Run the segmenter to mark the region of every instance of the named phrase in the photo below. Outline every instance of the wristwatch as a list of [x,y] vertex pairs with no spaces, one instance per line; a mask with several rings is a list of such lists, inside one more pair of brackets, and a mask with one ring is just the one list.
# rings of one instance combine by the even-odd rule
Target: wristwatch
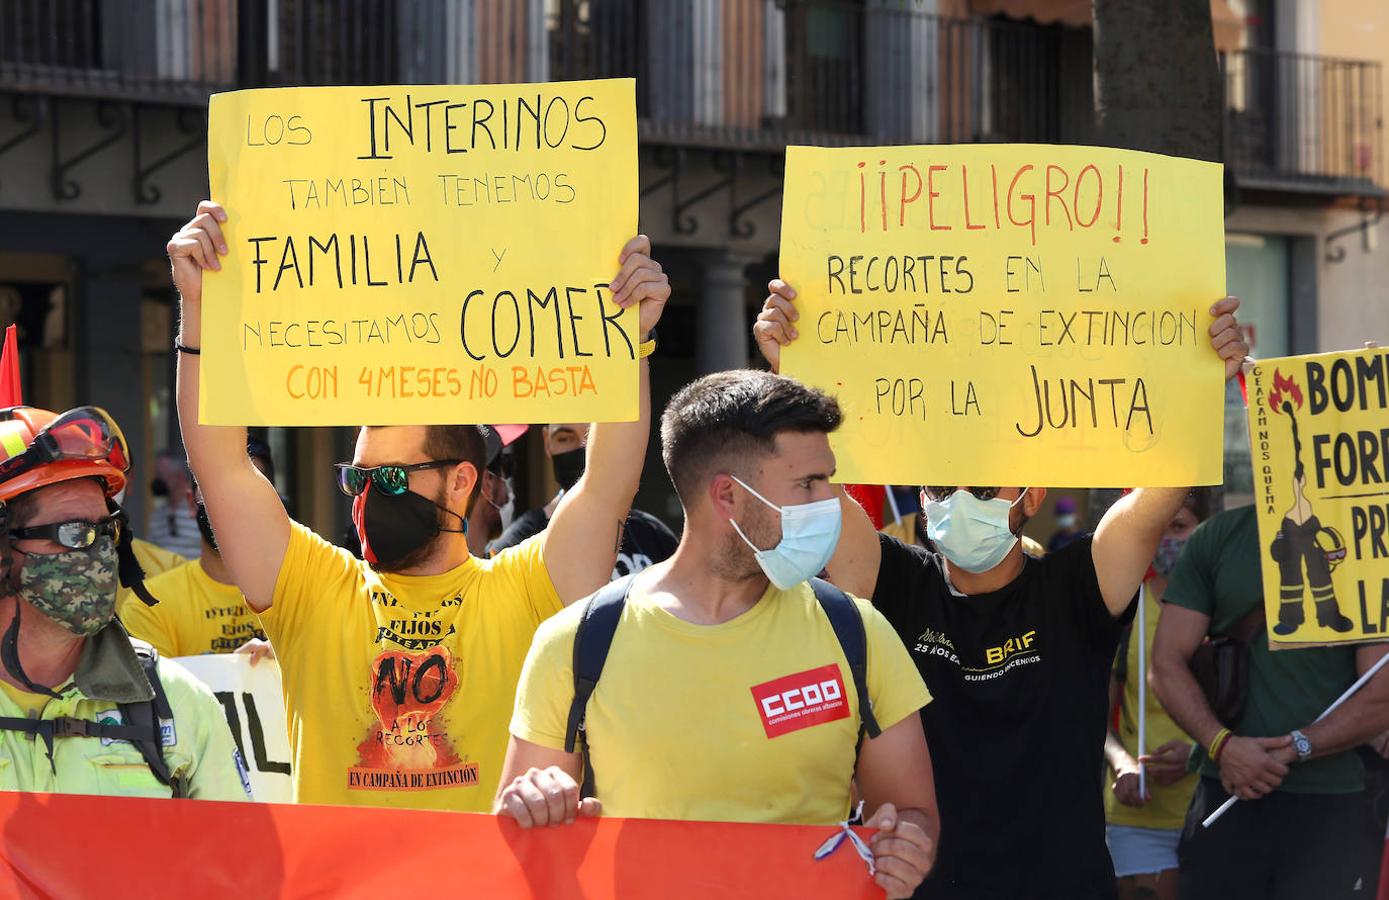
[[1293,741],[1293,746],[1297,754],[1299,761],[1305,761],[1311,756],[1313,749],[1311,741],[1299,730],[1294,729],[1289,733]]

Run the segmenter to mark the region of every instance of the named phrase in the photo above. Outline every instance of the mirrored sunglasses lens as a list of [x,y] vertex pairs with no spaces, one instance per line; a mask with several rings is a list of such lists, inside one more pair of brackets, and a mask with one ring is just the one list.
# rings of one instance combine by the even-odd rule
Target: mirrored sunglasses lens
[[338,484],[341,491],[349,496],[358,496],[364,488],[366,481],[365,475],[361,470],[347,466],[338,467]]
[[57,531],[58,543],[65,547],[73,549],[87,549],[95,542],[98,531],[98,526],[92,523],[76,522],[67,522],[60,525]]
[[373,481],[377,489],[388,495],[398,495],[404,493],[408,487],[408,473],[401,466],[383,466],[374,470],[372,474]]

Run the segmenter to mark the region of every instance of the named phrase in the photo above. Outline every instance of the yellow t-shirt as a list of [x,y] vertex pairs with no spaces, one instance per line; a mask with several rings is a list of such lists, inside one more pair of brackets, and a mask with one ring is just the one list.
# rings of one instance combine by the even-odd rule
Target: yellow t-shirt
[[200,561],[191,561],[146,581],[146,587],[159,603],[152,607],[140,602],[128,604],[119,615],[129,634],[153,645],[163,657],[173,657],[233,652],[251,638],[263,636],[257,619],[236,586],[215,581],[205,571]]
[[[132,549],[143,570],[148,584],[148,579],[186,563],[188,560],[176,553],[165,549],[151,542],[136,538],[132,538]],[[130,601],[134,600],[137,605],[144,606],[143,602],[138,599],[132,590],[122,587],[117,594],[116,608],[118,615],[123,614]]]
[[535,538],[487,560],[472,559],[442,575],[410,577],[380,573],[296,522],[278,579],[272,607],[259,617],[280,661],[294,774],[294,798],[297,802],[489,812],[499,782],[507,741],[507,724],[525,655],[538,624],[562,608]]
[[[857,697],[840,644],[807,584],[786,591],[770,587],[755,607],[731,621],[711,626],[691,624],[660,608],[638,589],[627,600],[600,680],[587,706],[585,724],[595,775],[595,790],[607,815],[688,820],[823,824],[847,818],[859,730]],[[576,628],[586,604],[577,604],[541,626],[526,661],[510,729],[516,737],[551,749],[562,749],[573,692],[572,651]],[[931,702],[929,693],[896,632],[869,603],[855,599],[864,621],[868,644],[868,694],[880,727],[887,729]]]
[[[1112,791],[1113,773],[1108,771],[1105,783],[1106,820],[1109,824],[1155,829],[1181,829],[1198,779],[1191,773],[1173,785],[1163,787],[1149,780],[1147,787],[1152,799],[1141,807],[1131,807],[1118,802]],[[1135,631],[1127,641],[1126,675],[1121,700],[1119,734],[1124,747],[1134,758],[1138,758],[1138,636]],[[1146,710],[1146,748],[1149,753],[1172,739],[1191,740],[1169,716],[1151,689],[1147,687]],[[1149,660],[1161,608],[1161,594],[1153,590],[1150,581],[1145,590],[1145,640]]]

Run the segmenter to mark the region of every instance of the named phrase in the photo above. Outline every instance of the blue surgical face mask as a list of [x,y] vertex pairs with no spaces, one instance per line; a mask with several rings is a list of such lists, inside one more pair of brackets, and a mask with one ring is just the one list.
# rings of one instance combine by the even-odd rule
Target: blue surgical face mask
[[926,501],[927,535],[939,551],[954,565],[965,571],[976,574],[988,571],[1000,564],[1020,539],[1010,528],[1011,509],[1026,495],[1026,488],[1014,502],[1001,498],[980,500],[969,491],[957,489],[942,501]]
[[753,551],[760,568],[776,587],[786,590],[819,574],[829,562],[837,545],[842,525],[840,504],[837,498],[803,504],[781,507],[771,502],[734,475],[733,480],[766,505],[780,512],[782,535],[776,546],[762,551],[751,542],[736,521],[729,519],[736,532]]

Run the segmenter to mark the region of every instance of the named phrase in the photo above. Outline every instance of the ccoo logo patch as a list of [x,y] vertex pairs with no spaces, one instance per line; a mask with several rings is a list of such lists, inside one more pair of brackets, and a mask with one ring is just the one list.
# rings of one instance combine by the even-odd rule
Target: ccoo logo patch
[[844,684],[838,665],[830,664],[825,666],[786,676],[752,687],[751,692],[768,738],[774,738],[790,732],[850,717],[850,710],[845,695]]

